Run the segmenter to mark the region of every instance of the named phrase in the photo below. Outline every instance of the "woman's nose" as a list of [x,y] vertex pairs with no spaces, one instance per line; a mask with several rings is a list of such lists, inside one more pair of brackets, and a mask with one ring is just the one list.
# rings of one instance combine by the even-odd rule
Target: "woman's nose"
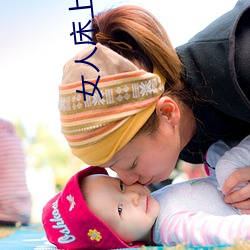
[[119,177],[122,181],[124,183],[127,185],[131,185],[137,182],[138,181],[140,176],[139,175],[134,173],[130,173],[126,170],[124,170],[116,168],[112,168],[118,175]]

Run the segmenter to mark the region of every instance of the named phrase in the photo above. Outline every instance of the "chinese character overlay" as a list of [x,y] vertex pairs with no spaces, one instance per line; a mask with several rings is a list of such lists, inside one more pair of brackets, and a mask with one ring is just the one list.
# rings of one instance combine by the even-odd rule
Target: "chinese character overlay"
[[[98,76],[98,77],[95,84],[92,84],[94,83],[88,81],[84,81],[84,77],[82,74],[81,79],[82,77],[82,83],[83,91],[77,90],[75,91],[78,93],[82,93],[84,98],[84,101],[86,101],[86,96],[84,95],[88,95],[93,96],[96,89],[98,91],[99,95],[101,98],[102,99],[103,97],[100,91],[97,87],[98,81],[99,83],[100,76]],[[85,92],[85,83],[92,85],[94,88],[92,92],[92,93]]]
[[90,6],[79,6],[79,2],[80,1],[76,0],[76,5],[78,6],[69,8],[70,12],[71,10],[75,10],[84,9],[91,8],[91,14],[92,18],[94,18],[93,5],[92,0],[90,0]]
[[[81,22],[78,22],[78,30],[76,30],[75,23],[76,22],[72,22],[73,30],[74,31],[70,33],[70,36],[74,35],[74,41],[75,45],[82,44],[90,44],[95,45],[92,38],[88,35],[85,33],[89,32],[93,32],[95,30],[93,29],[87,29],[91,22],[91,20],[89,20],[86,25],[82,28]],[[76,90],[77,93],[82,93],[84,98],[84,101],[86,101],[86,95],[88,95],[93,96],[95,91],[96,90],[97,90],[101,99],[103,98],[101,93],[97,86],[98,82],[99,82],[100,76],[98,75],[97,79],[95,84],[91,82],[87,81],[84,80],[84,76],[83,75],[81,76],[82,82],[82,86],[83,90]],[[90,0],[90,5],[84,6],[79,5],[79,0],[76,0],[76,7],[70,7],[69,9],[70,11],[74,10],[91,9],[91,13],[92,19],[94,18],[93,5],[93,4],[92,0]],[[91,54],[83,59],[79,60],[75,60],[75,63],[83,63],[88,65],[92,67],[98,72],[99,72],[99,70],[94,64],[87,61],[96,51],[98,47],[95,47]],[[92,93],[89,93],[85,91],[85,84],[89,84],[93,86],[94,87]],[[80,41],[77,40],[77,34],[79,34]],[[87,41],[83,41],[83,37],[87,38]]]

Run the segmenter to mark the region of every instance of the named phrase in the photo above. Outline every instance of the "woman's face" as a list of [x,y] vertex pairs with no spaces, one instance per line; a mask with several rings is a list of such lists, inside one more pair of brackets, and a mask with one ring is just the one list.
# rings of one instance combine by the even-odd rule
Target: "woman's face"
[[176,164],[181,148],[181,142],[178,130],[175,126],[170,126],[166,123],[161,123],[155,135],[151,136],[144,134],[138,135],[119,151],[114,156],[111,160],[106,163],[101,165],[101,167],[109,168],[115,171],[124,183],[128,185],[138,182],[144,185],[147,185],[165,180],[169,177]]

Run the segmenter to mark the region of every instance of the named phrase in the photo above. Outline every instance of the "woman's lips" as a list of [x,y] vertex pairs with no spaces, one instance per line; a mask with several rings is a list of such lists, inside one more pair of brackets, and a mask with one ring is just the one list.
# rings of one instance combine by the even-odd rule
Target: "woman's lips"
[[149,181],[143,184],[145,186],[147,186],[151,184],[153,179],[153,176]]

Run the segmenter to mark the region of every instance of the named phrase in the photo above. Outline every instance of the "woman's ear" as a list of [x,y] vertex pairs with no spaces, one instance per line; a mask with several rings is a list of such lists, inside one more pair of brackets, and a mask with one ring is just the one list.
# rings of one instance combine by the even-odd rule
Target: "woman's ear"
[[180,110],[178,105],[173,99],[168,96],[162,96],[158,101],[156,105],[156,112],[159,118],[162,119],[163,119],[169,123],[174,126],[178,124],[180,121]]

